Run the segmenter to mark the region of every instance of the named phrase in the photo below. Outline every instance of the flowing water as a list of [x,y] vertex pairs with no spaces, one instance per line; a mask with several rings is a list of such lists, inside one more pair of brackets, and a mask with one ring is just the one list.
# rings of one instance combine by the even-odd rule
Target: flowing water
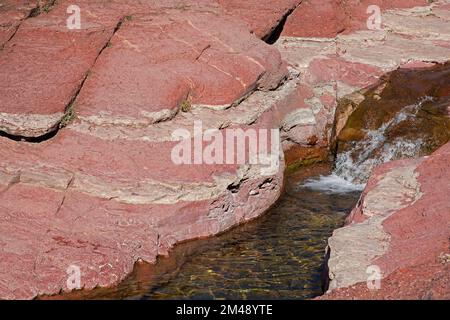
[[352,183],[361,184],[365,183],[368,179],[373,168],[378,165],[392,160],[406,157],[410,158],[418,156],[422,148],[424,141],[420,138],[412,140],[406,138],[398,137],[393,141],[388,141],[387,132],[392,128],[398,125],[402,122],[409,120],[415,117],[422,106],[427,102],[433,101],[433,98],[426,96],[421,99],[417,103],[406,106],[391,119],[375,130],[367,130],[365,138],[355,143],[352,149],[337,155],[334,173],[339,176]]
[[288,177],[288,185],[284,194],[276,206],[266,215],[254,222],[237,228],[216,238],[203,241],[198,251],[187,259],[174,278],[163,284],[149,289],[142,298],[152,299],[159,298],[248,299],[302,299],[311,298],[322,293],[321,280],[324,251],[328,238],[336,228],[341,227],[344,219],[359,198],[359,192],[343,192],[336,194],[311,190],[302,186],[302,175]]
[[389,161],[406,158],[416,158],[428,154],[423,150],[428,150],[429,142],[420,136],[408,136],[407,134],[399,135],[393,138],[390,133],[398,127],[410,123],[414,123],[425,104],[434,102],[435,98],[428,96],[424,96],[415,103],[410,105],[405,106],[388,121],[384,123],[376,129],[367,129],[363,130],[365,135],[363,139],[352,142],[351,147],[341,152],[336,155],[334,170],[330,175],[323,175],[308,179],[304,184],[304,186],[317,190],[336,192],[362,191],[372,171],[376,166]]
[[267,214],[252,222],[235,228],[219,236],[203,240],[197,240],[178,245],[172,251],[169,257],[159,259],[156,265],[141,264],[136,267],[132,275],[115,289],[102,289],[66,295],[66,298],[179,299],[306,299],[322,294],[322,270],[327,239],[335,229],[341,227],[346,216],[357,201],[360,193],[356,191],[333,193],[313,190],[302,185],[306,177],[330,173],[330,165],[316,165],[301,170],[287,177],[286,190],[278,202]]

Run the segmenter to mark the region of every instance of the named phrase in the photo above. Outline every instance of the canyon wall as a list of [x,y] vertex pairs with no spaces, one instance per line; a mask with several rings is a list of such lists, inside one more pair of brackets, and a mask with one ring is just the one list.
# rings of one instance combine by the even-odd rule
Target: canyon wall
[[[383,10],[381,30],[367,30],[367,1],[223,1],[206,0],[198,1],[77,1],[81,16],[80,29],[69,29],[66,23],[72,1],[25,1],[3,1],[0,10],[0,253],[0,299],[26,299],[67,290],[68,270],[75,265],[81,272],[81,288],[116,285],[130,272],[137,261],[155,262],[157,255],[165,255],[178,242],[217,234],[260,215],[272,205],[281,193],[285,165],[321,160],[327,157],[337,101],[343,97],[358,99],[358,91],[376,83],[383,74],[399,67],[419,67],[447,60],[450,55],[450,33],[444,27],[450,19],[448,1],[439,1],[429,5],[424,1],[375,1]],[[176,164],[171,153],[183,139],[197,146],[195,122],[223,137],[231,130],[281,130],[280,141],[270,141],[268,148],[280,142],[287,158],[280,152],[276,170],[269,170],[260,164],[213,163]],[[173,134],[178,130],[191,134],[187,139]]]

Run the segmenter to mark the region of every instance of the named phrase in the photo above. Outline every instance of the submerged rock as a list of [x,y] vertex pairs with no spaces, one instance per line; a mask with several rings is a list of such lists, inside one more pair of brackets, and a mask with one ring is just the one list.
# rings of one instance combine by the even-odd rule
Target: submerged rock
[[450,119],[447,108],[450,103],[450,64],[446,63],[423,69],[399,69],[388,74],[377,84],[361,93],[357,101],[351,97],[342,99],[336,111],[336,136],[335,140],[337,156],[336,173],[345,177],[351,181],[360,183],[367,181],[371,171],[376,165],[392,160],[417,157],[428,155],[450,140]]
[[[266,2],[219,1],[213,0],[189,1],[79,0],[83,16],[81,30],[66,29],[67,9],[72,1],[46,1],[43,9],[24,1],[0,6],[0,204],[0,299],[28,298],[70,290],[67,280],[74,265],[81,271],[80,286],[87,289],[118,284],[131,272],[136,261],[155,262],[158,255],[166,255],[176,243],[196,238],[211,236],[259,216],[269,208],[280,195],[283,184],[284,157],[276,158],[280,165],[268,175],[261,175],[260,166],[249,164],[216,164],[176,165],[171,158],[171,151],[179,141],[171,134],[179,128],[192,135],[194,121],[201,121],[204,130],[214,129],[224,134],[227,129],[281,129],[281,141],[290,161],[319,160],[325,157],[329,144],[337,99],[376,83],[381,75],[411,61],[446,61],[450,55],[449,35],[442,30],[448,19],[447,10],[441,1],[418,8],[387,11],[384,19],[389,30],[361,31],[361,10],[355,16],[345,5],[345,15],[357,17],[358,27],[348,28],[348,32],[318,39],[316,34],[300,35],[292,25],[304,22],[294,18],[306,5],[319,6],[320,1],[281,0]],[[409,8],[425,1],[396,1],[390,8]],[[260,38],[277,43],[272,47]],[[326,19],[325,23],[335,23],[334,19]],[[269,147],[280,142],[272,141]]]
[[328,293],[321,299],[450,299],[450,276],[448,260],[444,259],[449,253],[450,226],[450,203],[448,196],[450,189],[449,181],[450,151],[450,142],[429,156],[416,159],[400,160],[387,163],[376,168],[369,180],[358,205],[347,219],[347,225],[343,228],[336,230],[329,240],[329,258],[328,262],[329,276],[331,280]]

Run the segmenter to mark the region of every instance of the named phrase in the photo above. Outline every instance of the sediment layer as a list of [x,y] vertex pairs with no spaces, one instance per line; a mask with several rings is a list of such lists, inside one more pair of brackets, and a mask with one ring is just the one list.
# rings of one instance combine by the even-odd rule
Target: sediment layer
[[[347,225],[335,231],[329,242],[329,258],[328,263],[330,282],[328,293],[321,298],[326,299],[450,299],[450,292],[448,284],[450,279],[449,265],[450,203],[447,196],[450,190],[448,182],[449,174],[447,169],[450,164],[450,142],[428,157],[417,159],[393,161],[380,166],[375,169],[357,206],[347,219]],[[378,274],[373,278],[374,269]]]
[[[443,30],[449,19],[447,2],[439,1],[427,6],[421,1],[395,1],[385,8],[383,30],[363,30],[366,16],[352,14],[342,5],[337,6],[344,14],[345,27],[334,28],[335,2],[286,0],[245,3],[231,1],[154,1],[150,4],[136,1],[78,1],[82,16],[81,30],[71,30],[66,27],[68,1],[62,0],[39,7],[26,1],[0,6],[0,132],[0,257],[0,299],[26,299],[67,290],[68,268],[73,265],[81,269],[81,286],[87,289],[118,284],[131,271],[136,260],[154,261],[158,255],[166,255],[177,242],[216,234],[260,215],[277,200],[283,185],[284,158],[281,152],[277,169],[263,176],[260,166],[252,164],[216,164],[176,165],[171,158],[171,151],[181,141],[172,134],[178,128],[194,134],[194,121],[201,121],[204,129],[217,129],[224,135],[227,129],[280,129],[282,149],[298,156],[289,161],[302,161],[305,155],[314,161],[322,159],[329,144],[338,99],[373,84],[385,73],[399,67],[417,67],[446,60],[450,55],[450,37]],[[324,23],[333,32],[325,34],[310,33],[311,25],[319,26],[308,13],[311,8],[323,11]],[[366,8],[364,1],[355,9]]]

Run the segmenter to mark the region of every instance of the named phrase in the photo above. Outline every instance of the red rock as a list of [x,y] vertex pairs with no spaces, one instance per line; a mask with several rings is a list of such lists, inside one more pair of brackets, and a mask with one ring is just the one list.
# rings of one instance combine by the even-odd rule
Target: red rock
[[0,5],[0,48],[2,48],[10,39],[15,33],[21,22],[29,16],[33,11],[38,9],[38,2],[29,0],[4,0]]
[[[377,168],[373,173],[358,205],[347,220],[346,232],[337,230],[331,239],[329,268],[332,275],[331,286],[332,290],[321,298],[330,299],[354,298],[361,299],[384,299],[388,298],[399,299],[448,299],[450,295],[448,264],[450,228],[448,222],[450,218],[450,203],[447,196],[450,191],[448,182],[449,176],[448,172],[450,149],[450,142],[430,156],[416,160],[405,160],[388,163]],[[382,273],[380,290],[368,290],[366,282],[354,274],[364,274],[369,265],[378,266]],[[373,233],[369,238],[358,238],[358,229],[362,229],[364,225],[369,226]],[[339,243],[352,236],[357,236],[351,240],[356,246],[341,247]],[[372,248],[379,247],[380,253],[375,255],[367,251],[368,245]],[[394,179],[400,173],[402,180]],[[377,224],[381,229],[375,232]],[[349,270],[343,267],[350,264]],[[388,235],[382,238],[381,234]]]
[[364,88],[377,82],[379,78],[383,73],[379,68],[364,64],[352,62],[337,58],[331,58],[327,59],[317,59],[312,61],[309,68],[308,80],[313,84],[320,84],[329,83],[335,81],[339,81],[349,86],[357,88]]
[[[305,99],[305,103],[311,107],[316,115],[315,131],[323,134],[325,146],[329,143],[330,129],[333,125],[336,100],[344,97],[349,100],[360,99],[357,92],[369,87],[377,82],[380,76],[399,67],[416,67],[428,61],[446,62],[450,53],[445,44],[450,38],[448,33],[439,31],[446,16],[441,3],[410,9],[416,5],[420,5],[421,1],[378,2],[382,10],[383,31],[346,27],[348,17],[356,17],[351,11],[367,7],[368,3],[362,2],[352,6],[335,1],[303,1],[295,12],[289,16],[282,34],[276,45],[288,63],[300,73],[314,92],[314,96]],[[387,11],[389,8],[407,8],[404,10]],[[305,127],[305,135],[312,130]],[[419,30],[413,26],[418,24],[422,26]],[[425,12],[433,12],[433,18]],[[319,22],[322,28],[316,27]],[[342,30],[339,34],[335,29]],[[323,18],[323,22],[318,21]]]
[[[180,102],[189,96],[194,104],[224,107],[229,106],[255,89],[273,89],[287,73],[277,51],[248,34],[246,26],[227,16],[220,16],[220,11],[199,14],[194,8],[191,13],[178,9],[159,9],[155,6],[151,19],[137,13],[132,18],[126,19],[111,41],[111,47],[106,49],[93,70],[90,70],[99,55],[108,43],[120,21],[130,12],[149,12],[150,7],[135,7],[114,2],[109,7],[96,2],[78,3],[90,15],[83,16],[83,29],[79,31],[68,30],[65,25],[67,2],[61,2],[47,14],[26,20],[0,56],[1,82],[8,83],[7,87],[0,88],[3,98],[0,105],[0,129],[10,134],[30,137],[43,135],[55,129],[86,76],[90,75],[81,93],[79,111],[81,115],[110,116],[109,122],[119,115],[133,120],[140,116],[151,123],[171,118],[178,110]],[[143,67],[150,68],[153,72],[141,72]],[[166,10],[165,15],[157,14],[158,10]],[[225,31],[220,25],[230,25]],[[53,61],[65,61],[64,66]],[[135,108],[128,108],[131,101]],[[46,48],[45,55],[40,48]],[[116,87],[112,92],[108,87]]]
[[[268,87],[276,85],[283,75],[280,59],[271,48],[260,45],[259,56],[245,52],[249,40],[257,44],[256,39],[249,38],[246,42],[234,42],[237,46],[233,48],[231,41],[223,42],[224,36],[216,34],[217,26],[206,25],[194,14],[185,22],[186,15],[180,16],[174,14],[169,19],[146,21],[137,17],[123,26],[112,40],[112,47],[105,51],[81,94],[78,109],[81,115],[95,115],[101,113],[112,116],[117,115],[134,118],[141,116],[154,117],[153,122],[169,118],[176,113],[181,102],[188,99],[195,105],[228,106],[258,87],[259,78],[271,83]],[[115,85],[118,90],[106,94],[102,91],[108,90],[108,85]],[[165,48],[164,55],[154,54],[155,48]],[[278,63],[270,64],[267,69],[262,65],[269,61],[278,59]],[[143,66],[153,71],[148,73],[139,72]],[[131,101],[139,114],[129,107]],[[145,55],[151,55],[152,59],[148,60]],[[151,99],[151,105],[147,104]]]
[[401,68],[409,69],[413,69],[428,68],[434,66],[435,64],[430,62],[416,61],[411,61],[401,65]]
[[[288,17],[285,27],[282,32],[282,36],[301,37],[335,37],[337,33],[342,31],[343,20],[341,8],[338,0],[304,0],[301,3],[290,17]],[[321,28],[317,28],[319,24]]]
[[[305,0],[299,5],[291,16],[287,20],[282,36],[299,37],[319,37],[332,38],[341,33],[351,33],[358,30],[368,30],[367,21],[373,12],[367,12],[369,7],[374,5],[379,7],[383,11],[388,9],[401,8],[411,8],[417,6],[424,6],[428,4],[426,0],[400,0],[396,1],[374,0],[354,0],[342,2],[337,0]],[[316,27],[320,24],[320,28]]]
[[[257,38],[267,38],[300,1],[290,0],[245,2],[206,0],[181,3],[175,0],[146,2],[126,1],[77,1],[82,11],[82,30],[69,32],[65,26],[69,1],[60,1],[47,13],[25,19],[30,7],[8,6],[8,14],[0,6],[0,18],[18,30],[0,53],[0,130],[12,135],[35,137],[55,130],[64,116],[66,126],[47,140],[36,144],[0,137],[0,298],[32,298],[40,294],[53,294],[66,289],[67,269],[72,264],[80,267],[82,285],[86,288],[115,285],[130,273],[135,262],[140,259],[152,262],[178,242],[213,235],[258,216],[271,206],[281,193],[284,163],[268,176],[262,176],[258,166],[232,165],[175,165],[169,156],[177,143],[171,135],[175,129],[184,129],[192,133],[194,121],[202,121],[204,129],[221,129],[223,135],[227,128],[256,129],[281,128],[282,148],[302,147],[297,156],[324,157],[337,98],[371,84],[383,73],[405,63],[405,59],[438,61],[449,58],[444,44],[449,40],[445,32],[437,32],[441,26],[442,6],[431,6],[436,17],[431,17],[420,33],[409,27],[423,19],[415,13],[387,16],[387,24],[394,30],[386,40],[378,41],[378,33],[367,41],[359,33],[352,33],[339,43],[333,39],[317,42],[282,36],[274,47]],[[297,10],[287,21],[284,35],[302,36],[292,24],[296,15],[305,16],[304,37],[329,36],[334,27],[326,26],[324,34],[315,32],[313,14],[316,3],[304,1],[304,11]],[[335,19],[329,15],[330,6],[323,3],[317,9],[332,23]],[[402,49],[418,41],[423,44],[410,54]],[[187,109],[181,112],[179,107],[189,101]],[[400,1],[408,7],[417,1]],[[405,27],[398,21],[408,16]]]
[[[257,216],[269,207],[280,194],[283,166],[269,184],[263,184],[267,177],[247,175],[233,194],[225,188],[232,180],[214,191],[212,177],[218,173],[220,166],[205,166],[201,169],[194,166],[183,166],[164,169],[162,163],[169,165],[170,159],[155,161],[148,158],[151,154],[165,156],[167,152],[149,148],[141,149],[134,144],[135,155],[130,154],[130,150],[118,153],[110,148],[108,155],[100,156],[103,141],[97,141],[95,153],[86,149],[88,136],[80,139],[86,143],[75,148],[67,147],[75,152],[61,158],[51,152],[57,150],[56,146],[42,145],[38,158],[18,159],[22,152],[29,154],[37,150],[14,148],[16,161],[10,165],[1,164],[3,169],[11,170],[11,166],[20,165],[22,172],[1,192],[0,211],[2,221],[0,241],[2,249],[2,270],[10,270],[13,266],[22,265],[16,272],[5,272],[1,274],[2,285],[0,295],[5,298],[31,298],[39,294],[50,294],[67,289],[65,282],[68,277],[66,270],[71,264],[80,267],[82,274],[82,286],[88,288],[115,285],[131,272],[135,261],[139,259],[154,263],[157,254],[166,254],[175,243],[189,239],[213,235]],[[162,198],[176,191],[171,201],[164,204],[158,199],[142,201],[138,199],[140,195],[135,193],[148,176],[145,172],[152,172],[161,178],[161,186],[168,189],[161,193]],[[121,193],[131,189],[127,199],[106,194],[115,190],[98,192],[98,187],[84,183],[77,178],[88,175],[98,178],[108,179],[113,183],[124,183]],[[196,192],[196,181],[208,185],[202,196]],[[183,180],[194,187],[186,188],[189,198],[183,199]],[[28,165],[45,164],[46,168],[27,169]],[[142,152],[142,167],[136,156]],[[252,196],[252,190],[259,190],[257,197]],[[73,174],[71,178],[64,178],[64,173]],[[73,135],[70,141],[77,141]],[[119,155],[127,155],[121,160]],[[62,178],[66,183],[58,183]],[[117,167],[113,171],[107,168]],[[123,176],[120,168],[122,162]],[[39,202],[35,199],[46,199]]]
[[[444,62],[449,59],[440,54],[447,51],[448,33],[438,31],[446,14],[439,3],[408,10],[385,11],[390,8],[407,8],[427,4],[413,1],[377,3],[381,8],[383,26],[391,31],[367,31],[365,11],[369,3],[363,2],[353,3],[353,7],[341,5],[336,9],[337,2],[304,1],[288,19],[281,37],[276,45],[292,67],[302,73],[304,81],[309,85],[314,93],[313,97],[304,97],[304,102],[317,110],[315,129],[323,133],[334,121],[334,99],[345,97],[351,101],[360,99],[357,92],[374,84],[382,74],[400,67],[415,68],[427,65],[428,60]],[[364,206],[378,197],[367,197],[367,192],[363,194],[363,200],[348,218],[349,226],[337,231],[330,241],[331,254],[330,263],[331,292],[322,298],[338,299],[371,298],[376,299],[397,298],[448,298],[448,265],[436,263],[443,252],[448,252],[448,241],[449,233],[446,212],[450,212],[445,208],[425,223],[419,220],[420,215],[409,221],[407,217],[415,210],[410,201],[411,193],[401,191],[402,187],[393,185],[391,190],[379,196],[378,219],[369,222],[364,210],[371,211]],[[399,174],[398,180],[410,184],[402,172],[415,181],[412,171],[421,161],[388,163],[377,170],[369,182],[366,191],[372,190],[380,182],[383,186]],[[379,265],[384,273],[381,290],[371,291],[367,289],[367,267],[372,264]],[[394,207],[391,211],[383,212],[389,195],[395,203],[396,196],[403,197],[406,208]],[[399,235],[395,246],[388,239],[391,231]],[[421,248],[422,254],[405,256],[405,252],[415,251],[415,246]],[[445,202],[443,195],[433,198],[431,188],[427,195],[440,203]],[[434,12],[437,18],[422,19],[425,12]],[[318,14],[325,18],[321,28],[316,28]],[[311,129],[306,126],[300,131],[307,135],[312,134]],[[441,156],[439,167],[447,165]],[[417,231],[418,237],[413,236],[409,229]],[[413,275],[418,277],[412,281],[407,279]],[[396,248],[395,252],[390,250],[386,251],[387,247]],[[428,239],[421,244],[419,237]],[[398,229],[388,227],[392,222]],[[348,243],[359,243],[355,246],[348,246]],[[421,24],[422,28],[417,29],[413,26]],[[326,104],[332,111],[327,113]],[[425,196],[414,204],[421,203]],[[427,176],[420,174],[419,180]],[[386,181],[381,178],[388,174]],[[438,179],[437,184],[444,182]],[[435,182],[430,178],[430,184]],[[435,275],[429,270],[435,270]]]

